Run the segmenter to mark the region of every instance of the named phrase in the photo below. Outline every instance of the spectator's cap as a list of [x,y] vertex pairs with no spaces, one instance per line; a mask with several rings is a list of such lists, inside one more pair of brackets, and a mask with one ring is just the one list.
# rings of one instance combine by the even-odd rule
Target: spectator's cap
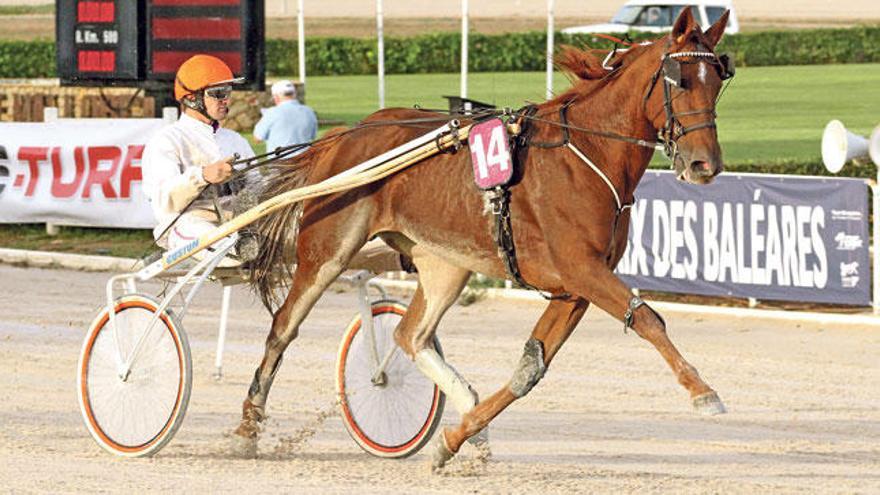
[[273,96],[295,96],[297,91],[293,82],[289,80],[281,80],[274,83],[271,88],[271,92]]

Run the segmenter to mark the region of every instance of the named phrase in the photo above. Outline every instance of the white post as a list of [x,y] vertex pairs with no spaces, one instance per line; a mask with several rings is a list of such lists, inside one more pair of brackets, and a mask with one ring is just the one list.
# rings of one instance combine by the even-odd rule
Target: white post
[[378,67],[378,105],[380,109],[385,108],[385,78],[384,55],[384,41],[383,18],[383,4],[382,0],[376,0],[377,41],[378,43],[377,49]]
[[304,0],[298,0],[297,20],[298,28],[298,55],[299,77],[299,81],[305,85],[306,79],[305,50],[304,21]]
[[546,71],[546,97],[548,100],[552,98],[553,94],[553,66],[554,44],[554,0],[547,0],[547,47],[546,60],[547,64]]
[[162,117],[163,121],[167,124],[171,124],[175,123],[178,119],[179,111],[177,107],[163,107],[162,112]]
[[[876,183],[871,186],[872,194],[873,230],[873,269],[872,273],[873,277],[873,296],[872,305],[874,314],[880,314],[880,183]],[[877,179],[880,181],[880,167],[878,167]]]
[[56,107],[44,107],[43,114],[44,122],[53,122],[58,120],[59,116],[59,109]]
[[462,0],[461,6],[462,10],[462,27],[461,62],[461,78],[460,95],[463,99],[467,97],[468,58],[468,0]]
[[222,296],[220,320],[219,326],[215,360],[215,373],[214,378],[218,380],[222,379],[222,365],[228,322],[228,317],[230,302],[232,286],[230,285],[223,288]]
[[[58,120],[58,107],[44,107],[43,114],[44,122],[54,122]],[[45,227],[47,235],[51,236],[55,236],[59,234],[60,230],[59,226],[53,223],[46,223]]]

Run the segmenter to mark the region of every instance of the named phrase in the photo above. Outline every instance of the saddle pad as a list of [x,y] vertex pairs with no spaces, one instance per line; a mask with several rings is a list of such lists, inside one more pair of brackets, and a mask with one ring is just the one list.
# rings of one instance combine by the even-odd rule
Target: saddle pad
[[481,189],[490,189],[507,184],[512,177],[513,167],[508,138],[504,122],[500,119],[495,118],[475,125],[471,128],[468,139],[474,173],[475,183]]

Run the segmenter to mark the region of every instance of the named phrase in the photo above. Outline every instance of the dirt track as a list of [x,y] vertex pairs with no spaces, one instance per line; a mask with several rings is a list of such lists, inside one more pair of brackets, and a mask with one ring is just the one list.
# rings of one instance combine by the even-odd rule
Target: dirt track
[[[674,341],[727,403],[729,415],[706,419],[691,412],[686,395],[653,349],[603,314],[591,310],[536,389],[493,422],[491,433],[494,457],[485,467],[467,462],[467,452],[442,476],[429,474],[425,452],[403,461],[383,461],[362,453],[348,437],[337,415],[320,423],[321,414],[333,410],[333,368],[342,327],[354,311],[354,293],[328,293],[307,322],[282,366],[270,399],[268,424],[258,460],[233,459],[227,454],[225,433],[237,424],[238,409],[260,355],[268,318],[245,290],[237,288],[227,353],[225,381],[217,385],[210,378],[219,289],[209,286],[185,321],[193,349],[195,379],[189,413],[175,439],[153,459],[122,460],[105,454],[91,441],[82,424],[74,393],[74,370],[83,332],[99,303],[106,274],[0,267],[3,284],[0,331],[0,487],[11,492],[169,491],[198,493],[208,491],[340,493],[522,493],[657,492],[774,493],[797,492],[878,493],[880,485],[880,328],[828,327],[747,319],[729,320],[666,314]],[[541,305],[486,302],[467,307],[453,307],[440,332],[447,357],[486,395],[507,381]]]

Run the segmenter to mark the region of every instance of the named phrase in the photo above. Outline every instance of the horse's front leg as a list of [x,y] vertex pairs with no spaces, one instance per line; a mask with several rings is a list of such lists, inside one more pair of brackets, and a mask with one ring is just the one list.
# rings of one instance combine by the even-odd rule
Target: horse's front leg
[[502,411],[517,399],[526,395],[543,376],[550,362],[582,317],[588,306],[587,302],[581,298],[574,300],[555,300],[551,302],[537,323],[525,347],[521,360],[509,383],[491,396],[475,405],[471,410],[462,415],[461,423],[456,428],[447,428],[438,436],[432,461],[434,469],[439,469],[459,450],[464,442],[480,432]]
[[714,390],[702,380],[695,368],[685,360],[667,335],[665,322],[656,311],[652,309],[637,296],[618,278],[604,262],[596,260],[577,272],[581,277],[570,284],[566,280],[566,287],[577,287],[576,292],[586,297],[597,306],[623,322],[625,326],[633,329],[638,335],[651,343],[657,349],[676,375],[678,381],[689,393],[695,409],[702,414],[713,415],[726,412],[725,407]]

